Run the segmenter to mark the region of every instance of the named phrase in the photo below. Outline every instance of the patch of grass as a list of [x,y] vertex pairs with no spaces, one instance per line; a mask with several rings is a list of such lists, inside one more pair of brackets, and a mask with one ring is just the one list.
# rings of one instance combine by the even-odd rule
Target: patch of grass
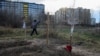
[[[82,45],[84,48],[91,49],[98,51],[100,51],[99,49],[100,49],[99,45],[100,47],[100,35],[93,34],[93,31],[85,31],[75,30],[73,35],[73,39],[71,40],[73,40],[73,44],[82,43],[81,47]],[[2,39],[10,40],[11,39],[22,40],[27,39],[42,38],[46,38],[47,36],[47,34],[46,29],[38,29],[39,35],[35,35],[31,36],[30,37],[31,29],[27,29],[27,34],[25,38],[25,34],[24,29],[12,29],[9,28],[5,29],[0,29],[0,39],[4,40]],[[70,29],[64,29],[60,30],[60,29],[56,31],[54,30],[50,30],[49,37],[49,38],[62,39],[66,40],[66,41],[70,39]]]
[[83,47],[92,51],[99,52],[100,52],[99,48],[100,50],[100,35],[95,35],[90,32],[92,31],[83,31],[82,33],[78,32],[76,32],[74,33],[74,37],[73,38],[76,43],[81,42],[82,42],[82,47]]
[[[100,34],[98,34],[98,32],[94,32],[95,31],[89,30],[88,29],[84,31],[84,30],[76,30],[74,32],[72,40],[73,40],[73,44],[78,44],[79,46],[81,46],[84,48],[91,50],[91,51],[97,51],[97,52],[100,52],[99,48],[100,49]],[[59,35],[61,35],[65,37],[68,39],[70,38],[70,29],[63,29],[62,31],[59,31]],[[95,33],[94,35],[93,33]],[[97,33],[97,34],[96,34]]]

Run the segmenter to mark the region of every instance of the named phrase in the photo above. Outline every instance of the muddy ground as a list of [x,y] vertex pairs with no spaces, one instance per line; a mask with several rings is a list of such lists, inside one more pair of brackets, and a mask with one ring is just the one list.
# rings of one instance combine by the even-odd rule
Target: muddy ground
[[[49,40],[49,44],[47,47],[46,39],[44,38],[35,38],[32,40],[0,40],[0,56],[69,56],[69,53],[65,51],[64,47],[65,47],[68,42],[66,40],[51,38]],[[91,52],[87,52],[86,50],[82,49],[77,46],[73,46],[73,51],[72,56],[97,56],[95,55],[99,56],[100,54],[94,54],[92,53],[91,55]]]

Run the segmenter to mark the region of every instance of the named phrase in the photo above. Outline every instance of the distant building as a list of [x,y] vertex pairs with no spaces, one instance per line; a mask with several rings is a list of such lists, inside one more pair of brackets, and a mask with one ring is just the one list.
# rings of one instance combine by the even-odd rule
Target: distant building
[[9,13],[7,14],[13,13],[12,16],[20,18],[24,17],[24,16],[28,18],[29,19],[34,20],[35,19],[42,20],[44,16],[45,11],[44,10],[45,6],[42,4],[31,3],[23,2],[14,2],[4,1],[4,0],[0,2],[0,11],[2,12]]
[[41,4],[30,3],[29,5],[29,9],[28,9],[30,17],[31,15],[33,19],[38,19],[42,20],[43,16],[44,18],[45,11],[44,13],[45,8],[44,10],[44,6],[45,5]]
[[90,9],[77,8],[79,15],[79,24],[86,25],[90,25],[91,23],[91,16]]
[[91,18],[91,25],[95,25],[96,23],[96,19],[95,18]]
[[[91,24],[91,20],[90,16],[91,18],[90,9],[76,8],[77,9],[69,8],[63,8],[59,9],[59,10],[55,12],[55,18],[57,23],[65,22],[67,24],[72,23],[76,24],[89,25]],[[71,23],[71,21],[72,21],[72,22]]]
[[[55,12],[55,22],[58,24],[62,24],[60,23],[64,24],[62,23],[66,24],[68,23],[67,20],[68,22],[68,17],[70,17],[70,15],[67,15],[71,12],[66,8],[63,8],[59,9],[59,10]],[[69,12],[68,13],[68,11],[69,11]]]
[[5,0],[0,0],[0,2],[3,1],[7,1]]
[[12,1],[10,0],[0,0],[0,2],[3,1]]

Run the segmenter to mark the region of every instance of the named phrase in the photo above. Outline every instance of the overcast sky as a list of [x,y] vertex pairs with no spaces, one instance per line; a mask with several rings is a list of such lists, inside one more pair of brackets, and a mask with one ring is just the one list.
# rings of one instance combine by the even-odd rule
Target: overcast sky
[[[35,3],[44,4],[45,6],[45,11],[48,12],[53,13],[58,10],[60,9],[58,8],[67,7],[71,7],[73,3],[74,0],[18,0],[16,1],[21,1]],[[100,0],[76,0],[74,8],[75,7],[78,8],[76,7],[81,7],[91,9],[96,11],[100,10]],[[93,14],[97,15],[100,13],[97,12]],[[96,16],[95,16],[93,17],[100,18]],[[98,22],[98,19],[97,20]]]
[[[18,1],[22,1],[34,3],[40,3],[45,4],[45,7],[46,11],[53,12],[54,12],[60,8],[65,7],[71,7],[73,3],[73,0],[16,0]],[[100,8],[100,0],[76,0],[75,5],[75,7],[82,7],[91,9],[95,9],[96,10]]]

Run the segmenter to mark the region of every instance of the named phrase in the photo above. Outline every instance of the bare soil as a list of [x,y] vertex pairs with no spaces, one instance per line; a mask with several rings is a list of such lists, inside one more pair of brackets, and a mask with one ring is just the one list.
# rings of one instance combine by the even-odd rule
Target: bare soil
[[[64,40],[51,38],[49,40],[49,45],[47,45],[46,40],[45,38],[40,38],[42,39],[38,38],[36,38],[32,40],[25,40],[21,41],[15,40],[8,40],[10,41],[6,40],[0,40],[0,56],[69,56],[70,55],[67,51],[66,52],[64,48],[68,42]],[[77,46],[73,46],[73,48],[72,53],[73,51],[72,56],[100,56],[99,52],[98,54],[96,53],[89,52]]]

